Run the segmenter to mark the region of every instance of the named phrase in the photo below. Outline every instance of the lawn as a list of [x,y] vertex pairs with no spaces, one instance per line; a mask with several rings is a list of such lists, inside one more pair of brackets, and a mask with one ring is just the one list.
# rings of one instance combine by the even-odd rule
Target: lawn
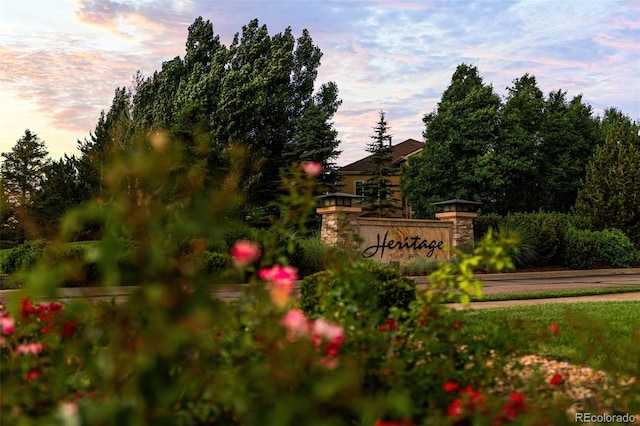
[[[525,354],[530,353],[580,364],[585,364],[594,368],[631,374],[639,374],[640,343],[640,302],[599,302],[564,304],[544,304],[529,306],[476,310],[468,310],[461,313],[471,331],[480,335],[493,335],[497,333],[510,333],[518,343],[518,352]],[[549,331],[552,323],[557,323],[559,332],[552,336]]]

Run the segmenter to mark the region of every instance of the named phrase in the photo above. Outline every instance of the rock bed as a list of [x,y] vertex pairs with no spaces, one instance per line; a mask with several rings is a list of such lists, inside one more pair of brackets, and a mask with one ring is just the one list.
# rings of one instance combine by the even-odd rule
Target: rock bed
[[[506,366],[507,378],[507,383],[534,383],[534,391],[550,394],[554,398],[567,398],[571,403],[567,410],[569,415],[591,409],[596,408],[600,414],[610,414],[617,398],[619,386],[615,385],[605,372],[586,367],[533,355],[521,356],[514,364]],[[515,389],[499,380],[496,384],[496,391],[504,392],[524,389]],[[635,383],[636,377],[618,379],[618,383],[622,388],[627,387]],[[630,413],[635,415],[636,420],[634,424],[640,424],[640,413]],[[551,384],[552,380],[558,384]],[[561,379],[557,375],[561,375]]]

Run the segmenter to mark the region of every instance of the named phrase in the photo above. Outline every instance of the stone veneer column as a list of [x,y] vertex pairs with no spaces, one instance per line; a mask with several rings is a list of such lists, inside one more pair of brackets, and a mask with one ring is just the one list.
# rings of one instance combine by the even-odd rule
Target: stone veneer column
[[357,219],[362,211],[360,207],[331,206],[327,207],[316,208],[316,212],[322,216],[321,234],[321,241],[330,246],[344,246],[351,240],[351,236],[357,232]]
[[453,226],[452,244],[452,248],[459,249],[466,246],[470,247],[474,247],[474,235],[473,220],[477,217],[477,213],[471,212],[464,212],[453,211],[449,212],[436,213],[435,217],[440,220],[452,222]]

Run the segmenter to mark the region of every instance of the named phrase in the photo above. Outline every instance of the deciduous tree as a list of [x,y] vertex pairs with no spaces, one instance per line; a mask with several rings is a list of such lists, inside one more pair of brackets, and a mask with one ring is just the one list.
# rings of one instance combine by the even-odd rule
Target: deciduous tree
[[425,144],[421,155],[412,156],[404,168],[401,186],[402,192],[418,217],[431,217],[436,211],[430,203],[452,198],[462,198],[480,201],[489,206],[494,205],[495,167],[493,159],[495,142],[498,135],[498,114],[501,103],[500,99],[494,92],[492,86],[484,83],[475,66],[460,64],[453,75],[450,86],[446,89],[435,111],[424,116],[423,121],[426,127],[424,134]]

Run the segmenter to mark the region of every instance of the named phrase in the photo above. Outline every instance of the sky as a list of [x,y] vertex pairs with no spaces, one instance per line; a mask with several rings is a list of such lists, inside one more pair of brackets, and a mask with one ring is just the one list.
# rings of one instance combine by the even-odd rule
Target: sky
[[341,141],[338,165],[345,165],[364,156],[380,111],[385,111],[394,144],[409,138],[422,140],[422,116],[435,110],[459,63],[475,65],[486,84],[491,84],[498,95],[505,97],[507,88],[526,73],[533,75],[544,94],[560,89],[566,91],[568,99],[581,94],[598,116],[608,107],[615,107],[640,122],[640,1],[582,0],[551,1],[457,0],[361,0],[337,1],[290,0],[0,0],[0,152],[9,151],[28,128],[44,141],[52,159],[77,153],[77,141],[85,138],[94,129],[101,110],[108,111],[116,87],[130,87],[138,69],[146,76],[161,68],[162,62],[184,54],[188,27],[199,16],[211,21],[223,44],[229,46],[235,34],[256,17],[274,35],[290,27],[297,38],[305,28],[324,54],[316,83],[336,81],[342,103],[333,121]]

